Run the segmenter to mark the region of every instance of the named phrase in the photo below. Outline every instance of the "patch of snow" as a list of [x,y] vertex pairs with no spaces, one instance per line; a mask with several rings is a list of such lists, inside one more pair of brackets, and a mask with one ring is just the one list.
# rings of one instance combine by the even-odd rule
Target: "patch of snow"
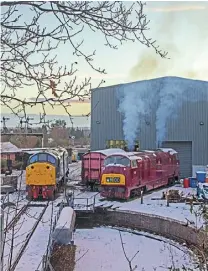
[[[167,188],[162,190],[153,192],[153,193],[148,195],[144,195],[143,200],[143,204],[141,204],[141,199],[136,199],[131,201],[125,202],[108,201],[106,200],[102,201],[102,205],[103,203],[105,208],[107,204],[114,205],[110,208],[116,208],[119,210],[132,211],[144,213],[157,215],[163,217],[174,219],[183,222],[187,223],[187,220],[191,221],[194,224],[198,224],[196,225],[201,226],[205,223],[202,219],[198,218],[196,219],[195,215],[190,212],[190,205],[183,203],[171,203],[168,208],[166,200],[159,200],[161,199],[153,200],[150,199],[154,198],[161,198],[162,192],[167,192]],[[179,191],[184,193],[184,196],[192,195],[196,195],[196,189],[190,188],[184,189],[186,188],[178,187],[171,187],[170,190],[174,189],[178,189]],[[101,205],[100,201],[98,206]],[[194,208],[198,208],[196,205]]]
[[71,229],[73,217],[75,216],[75,214],[74,210],[70,207],[64,207],[61,212],[58,220],[56,226],[56,228],[62,229],[66,228]]
[[[162,192],[166,192],[168,190],[176,189],[180,192],[183,192],[185,197],[193,195],[196,195],[196,188],[184,188],[180,185],[176,185],[168,189],[166,188],[162,189],[159,191],[153,191],[151,194],[147,195],[144,194],[144,202],[142,205],[140,199],[135,199],[131,201],[125,202],[113,201],[109,201],[102,197],[98,194],[96,195],[95,202],[96,206],[101,206],[105,207],[112,206],[111,208],[116,208],[122,210],[139,212],[157,215],[162,217],[171,218],[186,223],[188,218],[194,225],[196,222],[195,214],[191,214],[190,209],[190,205],[183,203],[170,203],[169,207],[166,206],[167,204],[166,200],[150,200],[153,198],[161,198]],[[93,204],[95,192],[88,192],[82,193],[76,192],[75,196],[83,199],[75,199],[75,210],[81,209],[86,210],[87,199],[88,197],[88,205]],[[200,226],[205,222],[198,218],[197,221],[198,226]],[[80,167],[80,173],[81,171],[81,163],[72,166],[78,171],[77,167]],[[196,205],[194,208],[198,208]]]
[[[109,228],[92,228],[94,229],[76,230],[75,235],[75,241],[77,246],[76,253],[76,262],[75,271],[83,271],[86,266],[87,270],[94,271],[100,270],[113,271],[117,270],[122,271],[129,271],[129,266],[123,252],[119,232],[118,230]],[[158,271],[166,270],[172,265],[181,269],[184,264],[187,267],[193,268],[197,270],[194,266],[194,262],[191,256],[191,252],[187,248],[183,247],[176,243],[160,237],[140,232],[135,232],[131,233],[122,231],[121,234],[124,245],[124,248],[128,258],[132,259],[136,252],[139,251],[132,262],[132,267],[137,266],[136,270],[141,270],[152,271],[156,266]]]
[[174,149],[170,148],[160,148],[158,149],[164,152],[170,152],[170,154],[177,154],[177,153]]
[[114,154],[117,154],[126,153],[123,149],[115,148],[111,148],[109,149],[100,150],[90,152],[92,153],[93,152],[97,153],[101,153],[107,156]]
[[[15,270],[24,271],[30,271],[41,270],[42,265],[41,263],[43,255],[46,254],[49,237],[51,228],[51,216],[53,212],[53,219],[57,213],[58,209],[54,203],[53,210],[52,208],[52,204],[50,204],[47,208],[43,216],[29,242],[24,253],[19,262]],[[39,210],[42,209],[39,206]]]
[[82,162],[80,161],[76,163],[69,164],[69,174],[68,176],[71,181],[81,181],[81,166]]
[[[13,233],[13,229],[9,230],[9,231],[6,236],[6,239],[4,251],[4,261],[5,271],[7,268],[8,264],[8,260],[12,245],[12,238],[13,240],[13,245],[12,262],[14,262],[15,258],[25,241],[27,237],[27,236],[31,231],[42,210],[42,208],[34,207],[32,208],[28,208],[26,212],[22,215],[16,224],[14,228],[14,235]],[[27,269],[30,270],[32,269]]]
[[8,153],[6,152],[10,153],[8,152],[12,153],[21,152],[21,149],[20,149],[16,146],[10,142],[0,142],[0,145],[1,153]]

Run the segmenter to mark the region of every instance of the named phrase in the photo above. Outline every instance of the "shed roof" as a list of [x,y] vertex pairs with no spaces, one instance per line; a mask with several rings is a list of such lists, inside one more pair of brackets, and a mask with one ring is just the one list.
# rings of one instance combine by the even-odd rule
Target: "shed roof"
[[1,152],[2,153],[14,153],[21,152],[21,149],[20,149],[16,146],[10,142],[1,142],[0,146]]

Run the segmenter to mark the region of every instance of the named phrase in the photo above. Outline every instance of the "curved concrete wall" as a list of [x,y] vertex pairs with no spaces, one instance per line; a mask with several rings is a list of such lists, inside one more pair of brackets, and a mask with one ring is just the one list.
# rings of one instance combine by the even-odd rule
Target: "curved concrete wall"
[[93,225],[104,225],[124,227],[140,230],[142,230],[166,237],[170,239],[176,240],[180,242],[185,242],[189,245],[193,245],[199,247],[208,248],[208,233],[202,231],[198,231],[192,227],[184,223],[179,221],[158,216],[144,213],[127,211],[117,210],[115,211],[111,210],[107,210],[97,209],[95,213],[87,214],[80,211],[77,212],[77,218],[83,218],[90,215],[89,219],[85,220],[85,223]]

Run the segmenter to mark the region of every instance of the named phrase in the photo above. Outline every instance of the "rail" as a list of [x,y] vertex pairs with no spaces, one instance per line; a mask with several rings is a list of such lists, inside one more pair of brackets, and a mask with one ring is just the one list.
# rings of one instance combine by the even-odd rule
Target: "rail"
[[25,242],[24,243],[20,249],[10,269],[10,271],[14,271],[26,248],[32,236],[36,229],[44,214],[49,204],[49,202],[47,202],[47,203],[43,209],[43,210],[38,218],[35,223],[31,231],[28,235]]
[[22,214],[24,214],[27,209],[29,206],[30,202],[27,203],[27,204],[23,206],[20,210],[15,216],[8,224],[4,230],[4,233],[11,229],[18,220]]

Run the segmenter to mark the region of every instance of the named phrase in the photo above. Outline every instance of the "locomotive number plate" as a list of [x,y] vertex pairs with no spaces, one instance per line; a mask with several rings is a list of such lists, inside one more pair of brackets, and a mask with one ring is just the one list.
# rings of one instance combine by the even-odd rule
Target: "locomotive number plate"
[[120,183],[120,178],[118,177],[107,177],[106,180],[106,182],[111,183]]

